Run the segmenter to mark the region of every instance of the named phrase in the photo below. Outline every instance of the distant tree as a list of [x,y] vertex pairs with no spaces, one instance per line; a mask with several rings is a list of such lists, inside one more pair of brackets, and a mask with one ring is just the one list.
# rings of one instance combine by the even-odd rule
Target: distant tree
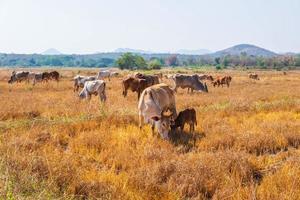
[[142,57],[138,55],[134,55],[131,53],[124,53],[116,62],[117,66],[121,69],[130,69],[139,68],[144,69],[142,68],[147,68],[147,64],[143,57]]
[[116,62],[116,63],[120,69],[133,69],[135,66],[135,58],[133,54],[131,53],[126,53],[122,55]]
[[150,70],[151,69],[161,69],[162,65],[163,64],[159,61],[161,60],[155,59],[151,60],[150,60],[148,64]]
[[172,55],[166,59],[166,64],[169,66],[174,66],[172,67],[177,66],[179,65],[179,63],[178,59],[176,55]]
[[230,64],[229,63],[230,56],[226,55],[223,59],[222,61],[222,65],[225,67],[226,67]]

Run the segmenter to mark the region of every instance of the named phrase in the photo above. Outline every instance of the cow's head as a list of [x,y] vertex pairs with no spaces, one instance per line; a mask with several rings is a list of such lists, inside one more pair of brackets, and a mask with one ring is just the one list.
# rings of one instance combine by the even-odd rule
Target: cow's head
[[161,112],[161,116],[155,116],[151,118],[156,122],[157,128],[159,133],[163,139],[167,139],[169,138],[168,134],[170,130],[171,125],[175,124],[174,123],[173,114],[174,113],[169,110],[171,109],[166,109]]
[[14,74],[13,72],[9,80],[8,81],[9,84],[11,84],[15,82],[16,80],[15,72]]
[[84,99],[88,96],[87,95],[84,87],[81,92],[80,92],[78,96],[79,96],[80,99]]

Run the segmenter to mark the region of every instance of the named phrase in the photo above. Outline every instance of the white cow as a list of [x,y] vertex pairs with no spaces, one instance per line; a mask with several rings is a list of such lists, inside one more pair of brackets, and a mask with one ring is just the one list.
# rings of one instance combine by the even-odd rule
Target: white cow
[[96,76],[84,76],[78,75],[73,78],[74,82],[74,90],[73,90],[74,92],[79,90],[80,87],[83,88],[86,81],[93,81],[97,79]]
[[148,123],[152,125],[152,133],[154,133],[154,129],[156,125],[159,134],[160,134],[163,139],[168,139],[168,133],[170,129],[170,125],[173,123],[177,116],[175,98],[174,91],[167,85],[163,83],[155,85],[146,88],[142,93],[139,102],[138,106],[139,114],[139,125],[141,129],[143,125],[143,122]]
[[99,95],[100,101],[105,102],[106,100],[106,96],[105,89],[106,85],[105,81],[101,80],[95,80],[93,81],[86,81],[84,85],[84,87],[81,92],[80,91],[79,98],[82,99],[87,98],[89,100],[91,99],[91,95]]
[[98,74],[97,79],[102,80],[105,78],[108,78],[110,81],[111,73],[111,72],[107,70],[102,71],[98,72]]

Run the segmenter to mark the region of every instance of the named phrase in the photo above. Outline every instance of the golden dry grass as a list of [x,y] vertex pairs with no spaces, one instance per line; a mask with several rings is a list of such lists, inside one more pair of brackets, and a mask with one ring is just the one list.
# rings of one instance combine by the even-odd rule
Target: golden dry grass
[[81,74],[93,74],[96,70],[68,69],[60,69],[64,79],[59,83],[38,84],[34,87],[24,84],[9,86],[7,80],[11,70],[1,69],[0,75],[0,198],[7,199],[149,199],[264,199],[277,200],[300,199],[300,114],[300,71],[289,72],[285,77],[280,71],[259,72],[261,81],[248,80],[246,71],[238,71],[208,72],[214,75],[230,74],[233,78],[232,86],[228,88],[214,88],[209,85],[209,93],[188,95],[185,91],[179,90],[176,97],[178,111],[188,107],[193,107],[197,110],[198,125],[196,129],[196,144],[193,146],[193,138],[187,133],[173,135],[171,141],[165,141],[151,134],[150,127],[146,126],[141,132],[138,127],[137,106],[136,94],[130,93],[126,99],[122,97],[121,78],[115,78],[107,84],[108,101],[104,106],[96,96],[90,102],[80,101],[72,90],[71,78],[81,70]]

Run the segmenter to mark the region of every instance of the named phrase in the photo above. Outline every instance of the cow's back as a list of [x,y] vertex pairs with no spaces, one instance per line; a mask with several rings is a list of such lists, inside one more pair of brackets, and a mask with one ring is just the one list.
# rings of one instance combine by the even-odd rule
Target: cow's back
[[[175,104],[176,106],[174,91],[167,85],[163,83],[155,85],[149,87],[144,90],[140,98],[138,107],[140,111],[141,110],[149,108],[155,110],[154,112],[160,112],[165,109],[169,108],[174,109],[176,109]],[[152,108],[149,107],[153,106],[152,107]]]

